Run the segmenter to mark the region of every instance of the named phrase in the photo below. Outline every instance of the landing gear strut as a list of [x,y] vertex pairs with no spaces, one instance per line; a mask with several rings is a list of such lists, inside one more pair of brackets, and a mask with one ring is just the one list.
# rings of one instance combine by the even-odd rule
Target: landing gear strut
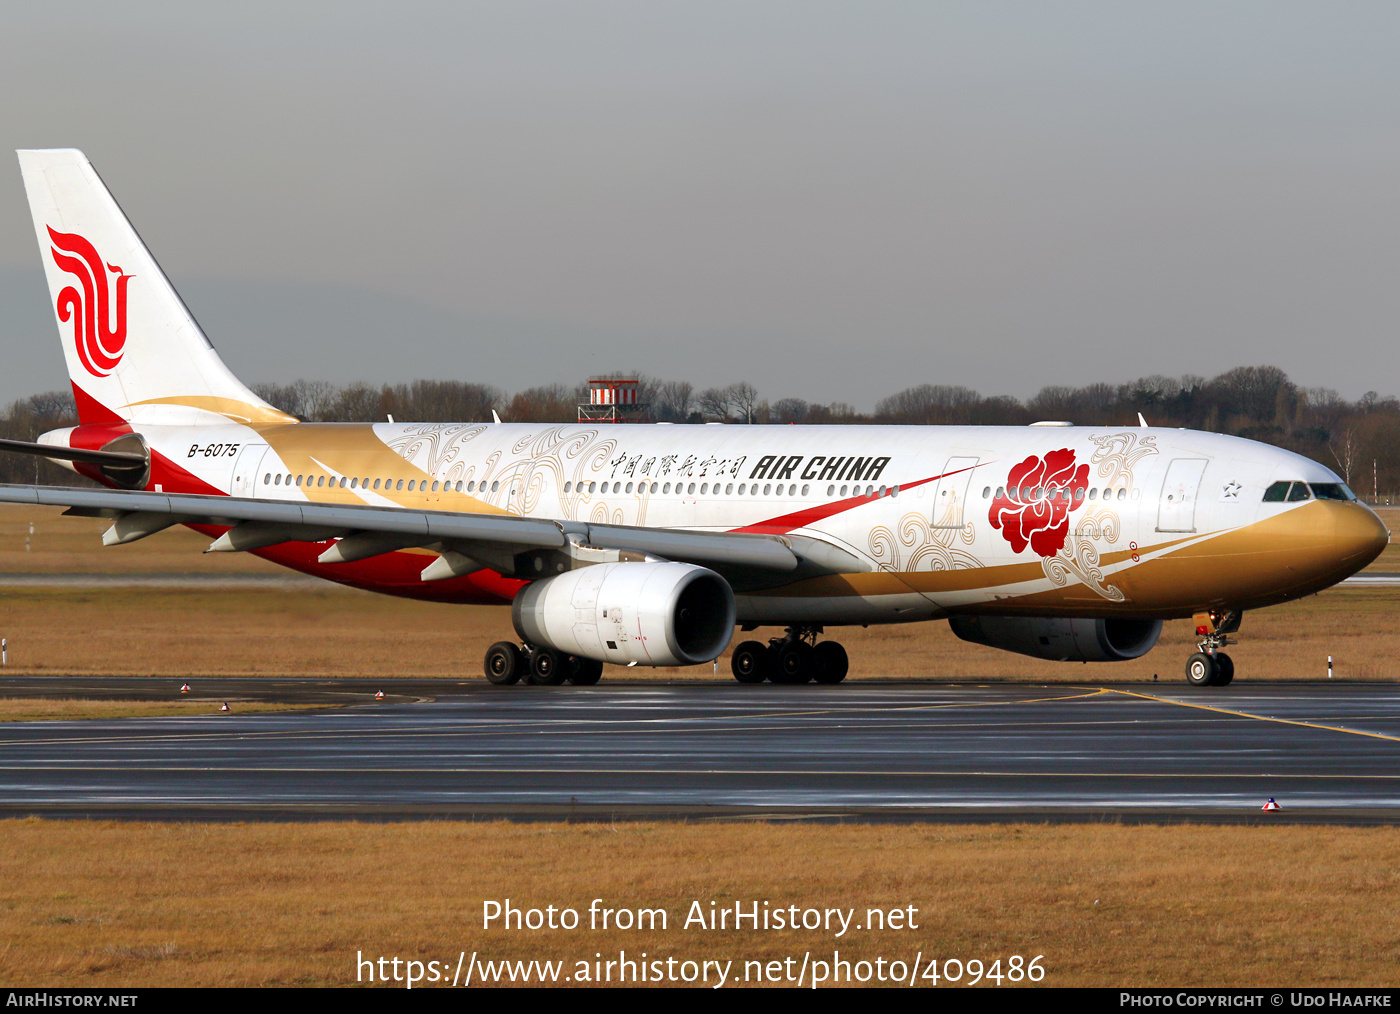
[[810,682],[829,684],[840,683],[847,675],[849,664],[846,650],[836,641],[816,641],[823,628],[818,625],[796,625],[788,628],[784,637],[771,639],[767,645],[755,640],[746,641],[737,646],[731,656],[731,666],[735,679],[742,683],[760,683],[768,680],[776,684],[800,684]]
[[513,641],[496,642],[487,650],[484,661],[484,672],[489,682],[498,685],[511,685],[519,682],[522,678],[532,685],[554,686],[568,682],[578,686],[590,686],[598,683],[603,671],[603,662],[560,653],[550,649],[528,644],[516,645]]
[[1197,646],[1199,650],[1188,658],[1186,665],[1186,675],[1189,683],[1195,686],[1226,686],[1234,679],[1234,664],[1230,656],[1218,649],[1232,643],[1227,635],[1238,631],[1242,617],[1239,611],[1211,612],[1195,616],[1197,636],[1201,638]]

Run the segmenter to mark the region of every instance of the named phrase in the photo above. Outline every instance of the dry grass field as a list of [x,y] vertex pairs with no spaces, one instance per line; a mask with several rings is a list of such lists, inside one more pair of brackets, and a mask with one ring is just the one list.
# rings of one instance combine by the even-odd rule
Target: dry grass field
[[[488,959],[594,960],[594,954],[736,960],[731,976],[743,976],[743,960],[841,956],[850,960],[944,958],[1044,957],[1045,985],[1393,986],[1400,968],[1400,829],[1002,825],[872,827],[741,824],[512,825],[451,823],[202,825],[11,820],[0,825],[0,979],[14,985],[61,987],[354,983],[356,953],[448,961],[448,978],[461,950]],[[850,931],[840,940],[823,931],[730,932],[681,929],[691,900],[722,905],[756,900],[778,906],[856,908],[861,923],[866,909],[915,907],[917,930]],[[572,907],[582,913],[583,928],[571,931],[482,930],[482,900],[507,898],[520,908]],[[588,931],[587,908],[595,897],[609,907],[665,907],[669,931]]]
[[225,713],[220,710],[221,704],[229,703],[230,713],[244,714],[249,713],[312,709],[327,706],[236,700],[225,702],[217,699],[183,698],[168,701],[135,701],[26,698],[0,698],[0,722],[57,721],[138,717],[145,718],[206,715],[215,720]]
[[[514,636],[507,609],[419,603],[327,586],[314,589],[0,589],[0,633],[9,643],[9,674],[154,675],[182,679],[205,675],[250,676],[476,678],[489,643]],[[1392,680],[1400,677],[1400,589],[1333,589],[1307,600],[1247,614],[1238,646],[1230,648],[1240,678],[1325,679],[1327,655],[1333,654],[1337,679]],[[1184,679],[1181,669],[1193,646],[1193,626],[1185,620],[1169,623],[1157,648],[1140,660],[1115,664],[1050,663],[960,641],[943,621],[885,627],[828,629],[828,635],[845,643],[851,657],[851,679],[910,678],[1092,682]],[[607,668],[604,679],[730,679],[727,654],[715,674],[709,665],[681,669]],[[781,633],[764,629],[756,637]]]

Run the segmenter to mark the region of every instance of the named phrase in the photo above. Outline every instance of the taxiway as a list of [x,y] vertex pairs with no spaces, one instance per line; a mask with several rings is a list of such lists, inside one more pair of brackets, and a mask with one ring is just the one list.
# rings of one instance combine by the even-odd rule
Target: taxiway
[[[163,818],[489,817],[738,816],[880,819],[1320,819],[1400,823],[1400,687],[1388,684],[1243,683],[1207,690],[1152,684],[1083,685],[851,683],[836,687],[749,687],[723,683],[612,683],[590,688],[491,687],[477,681],[199,680],[194,695],[211,703],[210,715],[0,724],[0,813]],[[172,698],[179,685],[171,680],[18,678],[0,680],[0,696]],[[239,715],[237,701],[251,698],[352,706],[335,709]],[[1259,807],[1272,796],[1284,810],[1264,817]],[[221,699],[233,701],[231,715],[213,712]],[[381,684],[389,698],[372,700]]]

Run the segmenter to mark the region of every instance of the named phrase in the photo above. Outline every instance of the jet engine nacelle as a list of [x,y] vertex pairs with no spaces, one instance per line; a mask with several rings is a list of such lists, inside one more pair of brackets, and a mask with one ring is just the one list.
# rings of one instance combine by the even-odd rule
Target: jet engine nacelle
[[620,562],[588,566],[529,584],[515,596],[512,612],[513,624],[523,640],[570,654],[615,664],[662,666],[688,665],[710,661],[721,654],[731,638],[736,618],[735,596],[727,582],[717,573],[695,565],[667,562]]
[[1062,618],[960,615],[949,618],[950,627],[961,639],[1022,654],[1051,660],[1091,662],[1132,660],[1145,654],[1157,644],[1163,625],[1162,620]]

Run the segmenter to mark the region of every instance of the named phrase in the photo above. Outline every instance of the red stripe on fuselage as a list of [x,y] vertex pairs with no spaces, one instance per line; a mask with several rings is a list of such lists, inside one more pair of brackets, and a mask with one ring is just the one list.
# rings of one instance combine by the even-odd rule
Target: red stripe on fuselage
[[[863,494],[812,507],[732,530],[736,533],[775,534],[781,535],[810,525],[850,509],[882,499],[878,493],[867,496]],[[934,481],[979,467],[975,465],[904,484],[898,484],[898,489],[902,492]],[[893,496],[894,486],[887,486],[884,496]]]

